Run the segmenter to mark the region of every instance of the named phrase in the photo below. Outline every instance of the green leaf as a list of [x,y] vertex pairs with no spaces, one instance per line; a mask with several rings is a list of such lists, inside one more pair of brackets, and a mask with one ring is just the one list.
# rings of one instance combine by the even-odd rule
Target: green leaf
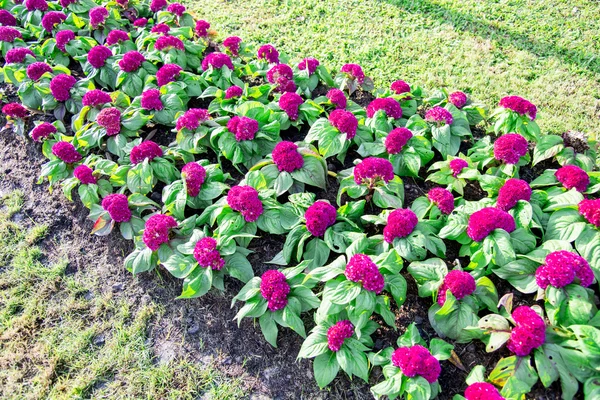
[[503,387],[500,395],[510,398],[519,398],[523,395],[530,392],[532,387],[538,381],[538,376],[535,370],[531,364],[531,360],[530,356],[522,357],[511,356],[511,357],[501,359],[489,376],[489,381],[498,386]]
[[437,338],[433,338],[430,343],[429,348],[432,355],[433,356],[440,361],[449,359],[451,357],[451,353],[454,348],[454,346],[448,343],[441,339]]
[[233,277],[245,283],[251,280],[254,276],[253,270],[251,265],[244,255],[237,252],[226,258],[226,265],[228,273]]
[[211,268],[203,268],[199,267],[194,269],[185,279],[183,285],[182,292],[179,298],[195,298],[200,297],[207,293],[212,288],[213,273]]
[[300,318],[298,314],[294,312],[288,304],[283,310],[283,321],[293,330],[297,333],[304,338],[306,337],[305,329],[303,321]]
[[328,346],[326,333],[327,329],[320,330],[317,326],[317,330],[312,332],[304,341],[298,354],[298,358],[312,358],[324,354],[328,351]]
[[534,166],[540,162],[553,157],[557,155],[564,147],[563,140],[561,136],[557,135],[545,135],[537,142],[533,152],[533,157],[532,166]]
[[259,318],[259,322],[262,333],[265,338],[273,347],[277,347],[277,340],[278,330],[277,325],[275,321],[271,312],[267,312]]
[[443,282],[444,278],[448,272],[448,270],[445,262],[437,257],[423,261],[416,261],[411,263],[408,267],[408,271],[416,281],[418,286],[418,293],[420,297],[430,297],[435,293]]
[[330,383],[337,375],[339,371],[339,365],[336,358],[336,352],[329,351],[316,357],[313,364],[313,368],[315,379],[320,388],[322,389]]
[[147,248],[142,250],[136,249],[132,253],[128,255],[124,262],[126,269],[135,274],[151,270],[158,264],[158,258],[155,252]]
[[335,287],[335,289],[329,292],[327,298],[330,301],[335,304],[339,304],[344,305],[349,303],[353,300],[360,294],[361,290],[361,286],[354,282],[346,280],[344,280]]
[[385,275],[386,289],[391,293],[395,300],[398,307],[402,306],[406,299],[407,287],[407,283],[403,276],[399,275]]
[[587,225],[583,218],[576,209],[561,209],[556,211],[551,215],[546,228],[545,240],[562,240],[572,242],[576,240],[581,234]]

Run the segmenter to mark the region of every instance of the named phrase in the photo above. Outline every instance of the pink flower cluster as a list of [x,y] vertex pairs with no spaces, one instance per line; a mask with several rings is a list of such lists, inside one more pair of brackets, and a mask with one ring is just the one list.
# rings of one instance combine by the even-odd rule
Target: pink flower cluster
[[476,242],[480,242],[496,229],[502,229],[510,233],[516,229],[514,218],[507,212],[495,207],[487,207],[475,212],[470,216],[467,229],[467,233],[470,238]]
[[116,222],[125,222],[130,221],[132,214],[129,208],[128,199],[126,195],[117,193],[118,194],[110,194],[105,197],[102,201],[102,208],[109,213],[112,220]]
[[14,40],[18,38],[22,38],[22,36],[21,32],[16,29],[10,27],[4,26],[0,26],[0,41],[3,42],[7,42],[11,43],[15,41]]
[[167,7],[167,0],[152,0],[150,6],[150,10],[154,13],[155,13],[162,10],[166,7]]
[[225,67],[231,70],[235,69],[234,68],[231,58],[227,54],[223,53],[214,52],[209,54],[203,59],[202,64],[202,69],[205,71],[211,67],[216,70],[222,69],[220,68]]
[[201,267],[206,268],[210,268],[213,270],[221,270],[225,264],[225,260],[221,256],[217,248],[217,242],[214,238],[210,237],[204,237],[197,242],[194,249],[193,255],[196,260]]
[[377,98],[372,101],[367,107],[366,111],[369,118],[373,118],[377,111],[383,110],[388,118],[398,119],[402,117],[402,110],[399,103],[395,99],[391,98]]
[[232,86],[228,88],[225,93],[225,99],[229,99],[242,96],[243,92],[243,90],[241,87],[237,86]]
[[332,105],[333,105],[338,109],[345,109],[347,105],[347,99],[343,91],[342,91],[338,89],[334,88],[329,90],[326,96],[328,98]]
[[409,209],[397,209],[390,213],[387,219],[387,224],[384,229],[383,233],[385,241],[388,243],[393,243],[396,238],[403,238],[411,234],[414,230],[418,223],[418,219],[415,213]]
[[506,96],[499,101],[499,106],[504,108],[509,109],[521,115],[527,115],[531,121],[535,120],[537,112],[537,107],[533,104],[527,100],[521,97],[517,96]]
[[377,181],[381,180],[387,183],[394,179],[394,172],[393,167],[390,161],[386,159],[373,157],[369,157],[362,160],[359,164],[354,167],[354,180],[357,185],[365,184],[371,188]]
[[261,276],[260,291],[262,296],[268,303],[269,310],[274,311],[283,309],[288,303],[287,297],[290,291],[290,287],[286,280],[285,274],[277,270],[268,270]]
[[326,230],[336,222],[337,216],[337,212],[334,206],[324,201],[317,201],[308,208],[305,213],[306,226],[308,231],[315,237],[320,237],[324,235]]
[[361,283],[364,289],[378,293],[382,291],[385,285],[384,278],[377,266],[371,259],[370,257],[364,254],[355,254],[349,261],[345,270],[345,276],[351,281]]
[[44,62],[34,62],[27,67],[26,71],[28,78],[34,81],[38,81],[46,72],[52,72],[52,68],[48,64]]
[[302,156],[298,151],[298,147],[295,143],[287,141],[281,141],[274,147],[272,154],[273,160],[279,171],[292,172],[303,167],[304,163],[304,160]]
[[88,62],[95,68],[100,68],[104,66],[108,58],[112,56],[112,51],[106,47],[101,45],[97,45],[90,49],[88,56]]
[[96,107],[101,106],[108,103],[111,103],[112,100],[109,94],[97,89],[95,89],[88,92],[83,96],[82,101],[82,105],[90,107]]
[[336,323],[329,328],[327,332],[327,337],[328,347],[331,351],[336,352],[340,350],[345,340],[353,336],[354,331],[354,327],[349,320],[341,320]]
[[119,134],[121,130],[121,114],[120,110],[114,107],[102,109],[96,118],[96,122],[101,126],[104,127],[108,136],[113,136]]
[[465,396],[466,400],[506,400],[500,394],[494,385],[484,382],[477,382],[470,385],[465,391]]
[[32,55],[30,56],[35,57],[34,53],[30,49],[23,47],[17,47],[19,48],[14,48],[7,51],[5,58],[6,64],[17,63],[23,63],[27,55]]
[[34,128],[33,128],[30,134],[32,139],[37,142],[41,142],[42,139],[48,137],[52,134],[56,133],[57,131],[56,127],[50,123],[46,122],[43,122]]
[[63,141],[59,141],[53,145],[51,150],[54,155],[67,164],[71,164],[80,161],[82,157],[75,147],[71,143]]
[[0,9],[0,24],[4,26],[16,26],[17,22],[16,18],[7,10],[2,9],[1,11]]
[[342,109],[336,109],[330,113],[329,117],[329,121],[331,125],[337,129],[342,133],[346,134],[347,139],[350,140],[355,137],[358,126],[358,121],[356,117],[353,113],[346,111]]
[[258,49],[257,56],[259,60],[262,59],[270,63],[274,64],[279,63],[279,52],[271,45],[267,44],[262,46]]
[[464,92],[460,91],[458,91],[451,93],[448,97],[448,101],[456,107],[460,109],[466,105],[467,101],[467,96]]
[[259,125],[257,121],[251,118],[243,116],[235,116],[229,120],[227,124],[227,128],[230,132],[234,134],[237,141],[252,140],[255,136],[259,129]]
[[396,154],[401,153],[402,149],[413,136],[412,132],[406,128],[402,127],[393,129],[388,135],[385,140],[385,144],[386,150],[388,154]]
[[149,140],[141,142],[139,145],[133,147],[130,154],[130,160],[133,165],[135,165],[142,162],[146,159],[151,162],[155,157],[160,157],[164,154],[160,146],[154,142]]
[[438,378],[441,372],[441,367],[438,360],[424,347],[420,345],[416,345],[409,347],[401,347],[395,350],[391,357],[393,365],[399,368],[405,376],[411,378],[418,375],[423,377],[430,383],[434,383]]
[[176,125],[176,130],[186,129],[191,131],[195,131],[199,127],[202,122],[207,121],[210,117],[208,110],[204,109],[195,108],[191,108],[178,118]]
[[442,213],[447,215],[451,214],[454,209],[454,198],[451,192],[443,188],[437,187],[432,189],[428,192],[427,197],[430,202],[436,205]]
[[230,36],[223,41],[223,45],[234,57],[238,57],[239,55],[240,45],[242,41],[241,37],[235,36]]
[[179,17],[181,17],[186,10],[185,6],[179,3],[171,3],[173,4],[169,4],[167,8],[167,12],[174,14]]
[[105,7],[99,6],[91,9],[89,12],[90,23],[92,27],[92,29],[97,29],[100,25],[104,24],[109,14],[108,10]]
[[160,51],[169,51],[173,49],[184,51],[185,49],[184,44],[178,37],[167,35],[165,35],[158,38],[155,44],[155,50]]
[[29,11],[33,11],[37,10],[41,11],[45,11],[48,9],[48,5],[46,1],[44,0],[26,0],[25,5],[27,10]]
[[187,189],[187,194],[192,197],[196,197],[199,193],[202,185],[205,181],[206,177],[206,171],[204,167],[196,162],[188,162],[182,169],[181,173],[182,177],[185,181]]
[[360,65],[356,64],[352,64],[350,63],[342,66],[341,71],[340,69],[341,72],[346,74],[350,79],[354,79],[359,83],[357,84],[361,85],[364,83],[365,75]]
[[532,189],[526,181],[518,179],[512,178],[506,181],[504,185],[500,188],[497,200],[497,207],[502,210],[507,211],[513,208],[517,204],[519,200],[530,201],[532,193]]
[[494,158],[507,164],[518,164],[520,157],[524,156],[528,151],[528,144],[526,139],[519,134],[511,133],[499,137],[494,143]]
[[[285,92],[280,98],[278,102],[279,107],[285,112],[292,121],[297,121],[299,114],[299,106],[304,103],[304,99],[301,96],[294,92]],[[279,65],[284,65],[283,63]]]
[[304,58],[298,65],[298,69],[304,71],[304,70],[308,70],[309,75],[312,75],[320,64],[318,60],[317,59],[312,57],[307,57],[309,58]]
[[293,80],[293,71],[289,65],[285,64],[277,64],[270,69],[267,73],[267,79],[269,83],[277,85],[276,90],[280,92],[293,92],[296,90],[296,86]]
[[177,227],[177,222],[173,217],[162,214],[153,214],[146,222],[144,231],[142,236],[142,240],[150,250],[154,251],[158,250],[161,245],[169,241],[169,237],[170,229]]
[[147,25],[148,21],[148,19],[146,18],[139,18],[135,20],[133,24],[136,27],[144,27]]
[[52,32],[55,26],[61,23],[66,20],[67,16],[62,12],[52,11],[47,13],[42,17],[41,24],[44,29],[48,32]]
[[458,158],[454,159],[449,162],[449,168],[451,169],[453,177],[457,178],[464,168],[468,167],[468,162],[465,160]]
[[227,202],[232,210],[240,212],[246,222],[255,222],[263,214],[263,205],[256,189],[250,186],[239,186],[239,185],[231,188],[227,195]]
[[577,277],[582,287],[587,287],[593,283],[594,279],[594,274],[588,262],[582,257],[572,252],[563,250],[559,250],[548,254],[545,259],[545,264],[540,266],[536,271],[536,281],[539,287],[545,289],[550,286],[561,288],[574,282]]
[[22,119],[27,117],[28,115],[28,111],[25,107],[18,103],[9,103],[5,105],[4,105],[1,112],[8,116],[15,119]]
[[584,199],[579,203],[578,208],[579,212],[587,221],[596,226],[600,228],[600,199]]
[[161,23],[160,24],[156,24],[155,26],[151,28],[151,33],[166,34],[169,32],[170,32],[170,28],[167,24]]
[[210,28],[210,23],[204,20],[198,20],[195,26],[195,30],[196,34],[200,37],[208,37],[208,32]]
[[163,110],[164,106],[161,100],[161,94],[160,90],[156,89],[148,89],[142,93],[141,99],[140,103],[142,108],[146,110],[156,110],[158,111]]
[[130,40],[129,34],[127,32],[120,30],[114,30],[110,32],[109,33],[106,39],[106,44],[110,46],[111,45],[113,45]]
[[158,70],[156,74],[157,84],[160,87],[165,85],[176,80],[176,79],[181,73],[182,69],[179,65],[175,64],[165,64]]
[[590,178],[586,171],[577,166],[573,165],[567,165],[560,168],[556,171],[555,175],[558,181],[568,190],[574,188],[580,192],[584,192],[587,188],[590,182]]
[[443,123],[447,125],[451,125],[453,121],[453,116],[449,111],[444,108],[439,106],[435,106],[427,111],[425,115],[425,121],[438,124]]
[[507,348],[517,356],[522,357],[529,355],[533,349],[540,347],[545,341],[545,330],[546,328],[544,320],[531,308],[526,306],[519,306],[513,311],[512,316],[516,326],[512,329],[510,337],[507,343]]
[[82,184],[97,184],[97,179],[93,175],[93,170],[88,166],[84,164],[81,164],[74,169],[73,173],[74,177],[78,179]]
[[391,84],[390,89],[397,95],[405,93],[409,93],[411,89],[410,88],[409,84],[402,80],[396,80]]
[[446,299],[448,289],[456,299],[460,300],[476,291],[476,283],[472,275],[466,272],[458,270],[451,270],[446,276],[438,291],[438,296],[437,301],[440,306],[444,306]]
[[56,47],[63,52],[66,52],[66,47],[64,46],[70,42],[75,39],[75,35],[73,31],[69,30],[64,30],[57,32],[55,36],[56,42]]

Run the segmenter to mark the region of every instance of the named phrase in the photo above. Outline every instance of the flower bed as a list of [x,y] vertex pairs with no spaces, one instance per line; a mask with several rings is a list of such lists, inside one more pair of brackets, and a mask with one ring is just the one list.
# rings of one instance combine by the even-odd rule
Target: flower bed
[[[447,362],[458,363],[453,344],[482,341],[490,353],[504,347],[505,355],[490,372],[480,365],[469,371],[465,398],[520,398],[538,384],[548,387],[558,381],[564,398],[571,399],[579,392],[591,399],[598,395],[600,368],[597,281],[600,277],[600,214],[596,144],[571,134],[562,137],[543,134],[535,122],[537,107],[519,96],[506,96],[492,113],[462,92],[428,91],[397,80],[387,89],[377,89],[358,64],[344,64],[336,74],[311,57],[293,63],[269,44],[254,48],[236,36],[217,42],[208,22],[196,19],[180,4],[157,0],[150,2],[30,1],[9,5],[2,15],[0,34],[4,82],[15,86],[21,102],[6,104],[2,109],[15,134],[37,141],[49,161],[41,168],[40,181],[72,198],[73,189],[90,212],[94,235],[107,235],[117,228],[124,238],[135,242],[135,250],[125,259],[125,267],[135,274],[161,267],[182,281],[181,299],[199,297],[211,290],[224,290],[228,279],[244,283],[232,306],[240,305],[236,320],[256,319],[267,342],[276,347],[279,329],[289,329],[306,339],[297,357],[313,359],[316,384],[324,388],[340,373],[370,382],[374,396],[433,399],[445,388],[438,378]],[[396,313],[407,298],[407,278],[415,281],[424,304],[431,304],[428,321],[439,337],[424,341],[415,324],[397,326]],[[281,250],[258,275],[248,260],[250,243],[263,235],[281,238]],[[402,329],[395,346],[375,350],[379,328]],[[515,292],[500,297],[496,286],[511,285]]]

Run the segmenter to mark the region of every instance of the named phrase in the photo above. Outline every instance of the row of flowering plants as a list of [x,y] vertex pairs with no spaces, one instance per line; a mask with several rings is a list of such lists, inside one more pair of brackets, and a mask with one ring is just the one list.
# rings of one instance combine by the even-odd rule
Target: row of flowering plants
[[[118,234],[134,242],[134,250],[125,259],[125,268],[135,275],[160,268],[181,281],[181,298],[198,298],[211,291],[225,291],[229,280],[236,279],[244,285],[232,300],[238,324],[255,321],[267,341],[277,348],[280,329],[289,329],[304,339],[298,358],[313,359],[315,381],[323,389],[341,374],[373,383],[370,391],[376,397],[432,400],[446,388],[439,378],[447,360],[459,362],[453,346],[480,340],[489,352],[507,349],[495,368],[474,367],[467,376],[464,393],[454,393],[456,399],[522,399],[537,383],[547,388],[559,381],[563,398],[598,398],[600,369],[598,293],[600,274],[600,179],[595,141],[573,131],[561,136],[544,134],[536,123],[537,106],[518,95],[504,97],[493,112],[461,91],[427,91],[398,79],[385,89],[377,89],[359,64],[345,64],[336,72],[310,56],[295,62],[271,45],[255,46],[234,35],[217,42],[218,34],[179,3],[156,0],[102,2],[90,0],[6,0],[0,13],[0,46],[3,83],[13,86],[20,100],[3,105],[2,111],[17,140],[32,140],[48,160],[41,168],[39,181],[60,188],[68,200],[78,199],[89,211],[91,234]],[[416,325],[399,326],[397,316],[409,295],[418,295],[429,308],[427,321],[440,338],[422,338]],[[248,256],[261,250],[261,236],[278,239],[281,249],[272,259],[251,265]],[[380,327],[399,332],[396,346],[375,350]],[[373,369],[381,369],[379,382],[371,382]],[[418,293],[408,293],[409,279],[415,281]],[[519,305],[513,309],[514,293],[518,293]]]

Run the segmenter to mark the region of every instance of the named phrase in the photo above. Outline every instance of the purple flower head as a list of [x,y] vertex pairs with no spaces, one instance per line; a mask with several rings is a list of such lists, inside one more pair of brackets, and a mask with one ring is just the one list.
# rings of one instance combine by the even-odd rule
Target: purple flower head
[[354,180],[357,185],[366,185],[371,188],[379,181],[381,180],[386,183],[390,182],[394,177],[393,167],[390,161],[386,159],[373,157],[368,157],[363,160],[357,165],[354,168]]
[[451,93],[448,97],[448,101],[456,107],[460,109],[466,104],[467,100],[467,96],[464,92],[460,91],[458,91]]
[[522,136],[515,133],[511,133],[499,137],[494,144],[494,158],[507,164],[515,164],[519,162],[520,157],[524,156],[528,151],[528,144],[526,139]]
[[71,98],[70,90],[71,90],[77,81],[73,76],[65,74],[60,74],[51,79],[50,85],[50,89],[52,94],[56,101],[62,102],[66,101]]
[[370,257],[364,254],[355,254],[349,261],[345,270],[345,275],[348,280],[361,283],[364,289],[375,292],[377,294],[381,292],[385,285],[384,278],[377,266],[371,259]]
[[531,121],[535,120],[537,112],[537,107],[533,104],[527,100],[521,97],[517,96],[506,96],[499,101],[499,106],[504,108],[509,109],[521,115],[527,115]]
[[208,237],[204,237],[197,242],[195,246],[193,254],[195,259],[201,267],[206,268],[210,268],[213,270],[221,270],[225,264],[225,260],[221,256],[217,248],[217,242],[214,238]]
[[527,182],[519,179],[510,178],[506,181],[504,185],[500,188],[497,201],[497,207],[502,210],[507,211],[514,207],[518,202],[520,200],[530,201],[532,192],[531,188]]
[[365,75],[360,65],[356,64],[346,64],[341,67],[341,72],[346,74],[350,79],[354,79],[359,83],[357,84],[362,85],[364,81],[365,77]]
[[445,303],[448,289],[456,299],[460,300],[476,291],[476,283],[472,275],[466,272],[458,270],[453,270],[448,273],[439,289],[437,302],[442,307]]
[[52,134],[56,133],[57,131],[56,127],[50,123],[46,122],[43,122],[31,130],[30,135],[32,139],[37,142],[41,142],[45,138],[49,137]]
[[22,119],[27,117],[28,115],[28,111],[24,106],[19,103],[9,103],[5,105],[4,105],[2,109],[2,113],[14,119]]
[[258,49],[257,55],[258,59],[263,59],[270,63],[274,64],[279,63],[279,52],[271,45],[267,44],[262,46]]
[[214,52],[209,54],[203,59],[202,64],[202,68],[204,71],[208,70],[209,66],[215,69],[220,69],[225,66],[231,70],[235,69],[234,68],[231,58],[227,54],[223,53]]
[[192,108],[187,111],[182,115],[178,119],[176,123],[176,129],[180,130],[185,128],[191,131],[195,131],[199,127],[202,122],[207,121],[210,117],[208,110],[204,109]]
[[97,69],[103,67],[105,64],[107,59],[113,55],[110,49],[102,45],[97,45],[90,49],[87,57],[88,61],[93,67]]
[[410,378],[414,377],[418,375],[423,377],[430,383],[434,383],[438,378],[441,372],[441,367],[438,360],[424,347],[420,345],[415,345],[410,347],[401,347],[395,350],[391,357],[393,365],[401,369],[403,375]]
[[272,153],[273,160],[279,171],[292,172],[304,166],[304,160],[302,156],[298,151],[298,147],[295,143],[287,141],[280,141],[275,147]]
[[195,30],[196,34],[200,37],[208,37],[208,33],[210,28],[210,23],[204,20],[198,20],[195,26]]
[[100,25],[104,24],[109,14],[108,10],[105,7],[99,6],[91,9],[89,12],[90,23],[93,29],[97,29]]
[[579,255],[569,251],[561,250],[548,254],[545,259],[545,264],[540,266],[536,271],[535,275],[538,286],[545,290],[549,286],[560,288],[564,287],[574,282],[577,277],[581,286],[586,287],[590,286],[594,280],[594,274],[588,262]]
[[155,50],[160,51],[169,51],[175,49],[183,51],[185,50],[183,42],[177,37],[168,35],[165,35],[158,38],[155,44]]
[[164,108],[163,104],[161,100],[161,95],[160,90],[156,89],[148,89],[142,93],[141,98],[141,107],[146,110],[155,110],[160,111]]
[[153,214],[146,222],[142,238],[147,247],[153,251],[158,250],[161,245],[169,241],[169,237],[170,229],[177,227],[177,222],[173,217],[162,214]]
[[73,173],[75,178],[76,178],[83,184],[97,184],[97,179],[93,175],[93,170],[88,166],[84,164],[81,164],[74,169]]
[[320,64],[318,60],[317,59],[312,57],[307,57],[309,58],[304,58],[298,65],[298,69],[304,71],[304,70],[308,70],[309,75],[312,75]]
[[330,327],[327,332],[327,337],[328,347],[331,351],[335,352],[339,351],[343,344],[345,340],[353,336],[354,331],[354,327],[349,320],[341,320],[335,324]]
[[225,93],[225,99],[229,99],[242,96],[243,92],[243,90],[241,87],[237,86],[232,86],[228,88]]
[[44,62],[34,62],[28,66],[26,71],[28,78],[34,81],[38,81],[41,77],[41,76],[47,72],[52,72],[52,68]]
[[308,231],[315,237],[322,237],[327,229],[329,227],[336,223],[337,216],[337,212],[334,206],[324,201],[317,201],[308,208],[305,213],[306,226]]
[[155,13],[164,9],[167,5],[167,0],[152,0],[151,3],[150,7],[151,11]]
[[580,202],[578,206],[579,212],[587,221],[599,228],[600,228],[600,199],[585,199]]
[[580,192],[584,192],[587,188],[590,182],[590,178],[586,171],[577,166],[573,165],[567,165],[560,168],[556,171],[555,175],[558,181],[568,190],[574,188]]
[[22,36],[21,32],[16,29],[10,27],[4,26],[0,26],[0,42],[7,42],[11,43],[15,41],[14,40],[18,38],[22,38]]
[[120,30],[114,30],[110,32],[109,33],[106,39],[106,44],[110,46],[116,44],[130,40],[129,34],[127,32]]
[[152,141],[143,141],[138,145],[133,147],[130,154],[130,160],[133,165],[143,162],[146,158],[148,161],[152,161],[156,157],[160,157],[163,155],[163,151],[159,145]]
[[294,92],[285,92],[280,98],[278,102],[279,106],[288,116],[290,120],[294,121],[298,119],[299,106],[304,103],[304,99],[301,96]]
[[48,9],[48,5],[46,1],[44,0],[25,0],[25,5],[28,11],[33,11],[37,10],[41,11],[45,11]]
[[173,4],[169,4],[167,8],[167,12],[177,15],[179,17],[181,17],[186,10],[185,6],[179,3],[171,3]]
[[258,121],[248,117],[242,116],[235,116],[229,120],[227,124],[227,128],[230,132],[234,134],[237,141],[252,140],[255,136],[259,129]]
[[411,234],[414,230],[418,223],[418,219],[415,213],[409,209],[396,209],[388,215],[387,222],[383,232],[384,238],[387,243],[393,243],[396,238],[404,238]]
[[88,92],[83,96],[82,101],[82,105],[90,107],[96,107],[113,102],[109,94],[97,89],[95,89]]
[[255,222],[263,212],[263,206],[256,190],[250,186],[239,186],[239,185],[231,188],[227,195],[227,203],[233,210],[241,213],[246,222]]
[[403,148],[407,143],[413,136],[412,132],[406,128],[402,127],[393,129],[388,135],[385,140],[385,144],[386,150],[389,154],[397,154],[401,152]]
[[262,296],[268,303],[268,307],[270,311],[276,311],[285,308],[288,302],[287,297],[290,291],[290,287],[286,280],[286,278],[284,274],[277,270],[268,270],[261,276],[260,291]]
[[329,90],[326,96],[328,98],[332,105],[333,105],[338,109],[345,109],[347,105],[347,99],[344,92],[339,89],[334,88]]
[[60,3],[63,8],[65,8],[74,3],[78,2],[78,0],[60,0]]
[[158,70],[156,75],[157,81],[157,85],[160,87],[166,85],[167,83],[174,82],[182,71],[182,69],[179,65],[175,64],[165,64]]
[[70,164],[80,161],[83,157],[81,155],[71,143],[63,141],[59,141],[53,145],[51,150],[54,155],[65,163]]
[[540,347],[545,341],[545,330],[546,328],[544,320],[532,309],[526,306],[519,306],[512,312],[512,317],[516,325],[512,330],[510,337],[507,343],[507,348],[517,356],[522,357],[529,355],[533,349]]
[[51,11],[47,13],[42,17],[41,24],[44,29],[48,32],[52,32],[56,25],[61,23],[66,20],[67,16],[62,12]]
[[1,11],[0,9],[0,24],[4,26],[15,26],[17,25],[17,21],[15,17],[7,10],[2,9]]
[[480,242],[496,229],[502,229],[510,233],[516,229],[514,218],[505,211],[498,208],[488,207],[475,212],[470,216],[467,229],[467,233],[470,238],[476,242]]
[[182,169],[181,173],[182,177],[185,181],[187,189],[187,194],[192,197],[196,197],[199,193],[202,185],[206,178],[206,171],[204,167],[196,162],[188,162]]
[[342,133],[346,134],[348,140],[351,140],[356,134],[358,126],[358,121],[356,117],[353,113],[340,109],[336,109],[330,113],[329,117],[329,121],[331,125],[337,129]]
[[30,49],[23,47],[14,48],[7,51],[5,58],[7,64],[14,63],[23,63],[27,55],[34,57],[34,53]]
[[377,98],[370,103],[367,107],[367,115],[369,118],[373,118],[376,112],[380,110],[384,111],[387,117],[391,118],[398,119],[402,117],[402,110],[399,103],[395,99],[391,98]]
[[140,53],[136,51],[129,51],[123,55],[123,57],[118,63],[120,69],[125,72],[133,72],[139,69],[144,61],[145,61],[145,57]]
[[449,111],[444,108],[439,106],[435,106],[427,111],[425,115],[425,121],[433,123],[438,124],[444,123],[447,125],[451,125],[453,121],[453,116]]
[[278,85],[277,90],[281,92],[291,91],[295,91],[295,85],[293,82],[293,71],[289,65],[285,64],[277,64],[270,69],[267,73],[267,78],[268,82],[274,84]]
[[465,160],[458,158],[454,159],[449,162],[449,168],[451,169],[453,177],[457,178],[464,168],[468,167],[468,162]]
[[128,4],[128,0],[116,0],[116,3],[120,5],[121,7],[126,8]]
[[489,383],[485,382],[476,382],[467,387],[465,391],[465,396],[466,400],[505,400],[498,391],[495,386]]
[[232,55],[236,57],[239,56],[240,45],[242,41],[241,37],[235,36],[230,36],[223,41],[223,45]]
[[170,30],[170,27],[167,25],[163,23],[160,23],[151,28],[151,33],[167,34]]
[[132,214],[129,208],[128,199],[126,195],[116,193],[118,194],[110,194],[105,197],[102,201],[102,208],[109,213],[109,215],[113,221],[118,222],[127,222],[131,220]]
[[402,80],[395,80],[391,85],[391,90],[397,95],[405,93],[410,93],[411,90],[409,84]]
[[133,24],[136,27],[144,27],[147,25],[148,21],[148,19],[146,18],[139,18],[135,20]]
[[56,47],[63,52],[66,52],[66,44],[75,39],[75,35],[73,31],[69,30],[64,30],[57,32],[55,36],[56,42]]
[[447,215],[451,214],[454,209],[454,198],[451,192],[446,189],[437,187],[432,189],[427,193],[427,198],[439,208],[442,213]]
[[119,134],[121,130],[121,114],[120,110],[114,107],[105,108],[100,111],[96,118],[96,122],[102,127],[105,128],[107,136],[113,136]]

